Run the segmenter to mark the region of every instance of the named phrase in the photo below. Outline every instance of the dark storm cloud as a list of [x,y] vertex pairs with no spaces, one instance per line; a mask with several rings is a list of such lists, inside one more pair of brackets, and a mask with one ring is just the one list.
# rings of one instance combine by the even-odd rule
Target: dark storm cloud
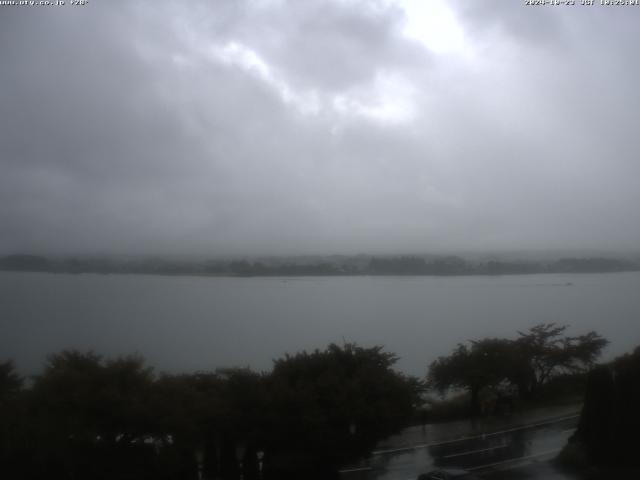
[[579,15],[584,12],[571,11],[549,8],[526,8],[525,4],[507,6],[505,2],[500,0],[487,0],[480,2],[466,2],[462,0],[454,0],[451,4],[460,18],[471,31],[480,34],[505,34],[522,38],[533,43],[547,47],[554,43],[557,48],[562,48],[563,40],[567,38],[567,24],[570,20],[565,21],[567,15],[572,16]]
[[[406,30],[409,16],[426,14],[410,2],[353,2],[230,1],[226,2],[98,2],[83,9],[3,7],[0,16],[0,171],[0,250],[56,252],[278,253],[520,248],[634,248],[640,238],[640,227],[632,219],[640,199],[637,130],[638,76],[636,10],[580,9],[530,9],[503,2],[458,2],[450,5],[462,43],[445,28],[439,38]],[[449,51],[436,49],[438,39]]]

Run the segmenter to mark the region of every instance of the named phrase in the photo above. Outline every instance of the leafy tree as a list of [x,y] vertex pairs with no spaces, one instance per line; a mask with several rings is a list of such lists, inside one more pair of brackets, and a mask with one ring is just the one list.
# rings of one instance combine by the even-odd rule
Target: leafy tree
[[25,417],[22,404],[23,384],[23,379],[16,373],[14,363],[10,361],[0,363],[0,477],[10,478],[12,473],[16,471],[18,466],[16,458],[19,453],[20,445],[23,441],[21,420]]
[[521,396],[530,398],[535,395],[538,389],[556,375],[563,373],[578,373],[586,371],[592,367],[604,348],[609,342],[594,331],[575,337],[563,336],[568,326],[558,326],[554,323],[541,323],[531,328],[526,332],[519,332],[520,337],[515,341],[519,369],[511,380],[518,385]]
[[93,438],[99,437],[103,441],[115,444],[131,442],[147,433],[149,428],[144,424],[148,396],[153,379],[152,370],[144,366],[144,362],[140,357],[132,356],[103,361],[102,357],[91,352],[65,351],[49,357],[44,373],[36,378],[34,385],[34,394],[38,396],[39,404],[46,409],[50,416],[60,423],[59,427],[67,436]]
[[16,372],[14,363],[10,360],[0,363],[0,408],[12,399],[16,397],[21,390],[23,385],[23,380]]
[[152,446],[144,443],[151,429],[147,406],[153,375],[141,358],[133,356],[104,361],[102,357],[91,352],[64,351],[49,357],[43,373],[36,378],[31,392],[33,436],[37,454],[43,456],[37,463],[47,471],[35,472],[34,476],[70,478],[85,477],[101,478],[116,477],[126,472],[136,472],[140,478],[147,478],[152,472],[149,463]]
[[474,416],[480,412],[480,394],[483,388],[498,386],[505,381],[517,387],[521,398],[532,398],[542,386],[555,376],[564,373],[583,373],[593,366],[608,341],[593,331],[576,337],[568,337],[563,335],[567,327],[549,323],[534,326],[525,333],[519,332],[519,338],[515,340],[493,338],[470,342],[470,346],[460,343],[449,356],[440,357],[430,365],[428,375],[428,384],[442,393],[453,387],[468,390],[470,397],[470,412]]
[[374,445],[377,440],[405,426],[412,414],[418,399],[420,384],[417,380],[405,377],[391,369],[397,360],[396,355],[383,351],[381,347],[363,348],[351,343],[340,346],[333,344],[323,351],[317,350],[311,353],[303,352],[277,360],[268,381],[270,408],[270,438],[273,448],[280,452],[288,452],[285,463],[292,465],[300,463],[325,467],[334,467],[348,458],[362,453]]
[[591,465],[622,467],[640,467],[637,436],[640,429],[640,412],[638,408],[640,401],[640,345],[632,352],[619,357],[609,364],[596,367],[589,372],[584,404],[577,430],[568,442],[573,445],[568,451],[582,452]]
[[458,388],[468,390],[470,397],[470,414],[475,415],[480,414],[480,393],[483,388],[496,385],[507,379],[512,373],[514,352],[510,340],[490,338],[478,341],[472,341],[470,346],[459,344],[449,356],[440,357],[430,364],[427,384],[443,393],[452,388]]
[[216,477],[219,470],[218,454],[220,434],[227,410],[222,400],[225,381],[214,373],[195,373],[197,374],[162,375],[153,383],[150,407],[150,414],[153,419],[153,435],[164,440],[162,451],[162,478],[196,478],[196,461],[195,452],[199,452],[203,460],[203,473],[209,477]]

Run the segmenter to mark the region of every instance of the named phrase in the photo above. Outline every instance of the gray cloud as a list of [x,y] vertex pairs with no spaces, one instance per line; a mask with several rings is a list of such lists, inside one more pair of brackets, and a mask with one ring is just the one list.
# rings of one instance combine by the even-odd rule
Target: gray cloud
[[593,248],[636,249],[640,235],[635,209],[640,202],[637,121],[638,103],[637,10],[596,7],[528,9],[516,2],[450,3],[466,43],[454,51],[439,53],[404,30],[407,14],[400,3],[337,1],[310,2],[97,2],[82,9],[3,7],[0,17],[0,204],[0,251],[235,254],[256,253],[436,251],[462,249]]

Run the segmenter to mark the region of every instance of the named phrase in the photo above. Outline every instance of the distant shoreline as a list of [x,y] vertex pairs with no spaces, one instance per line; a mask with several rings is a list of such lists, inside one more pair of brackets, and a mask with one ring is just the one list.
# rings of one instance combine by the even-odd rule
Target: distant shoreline
[[418,277],[490,276],[548,274],[604,273],[640,272],[640,261],[599,257],[577,258],[562,258],[551,261],[500,260],[472,261],[455,256],[430,257],[410,256],[351,256],[318,258],[314,262],[284,258],[249,261],[244,259],[228,261],[213,260],[207,261],[181,261],[162,259],[142,259],[126,260],[107,258],[82,258],[72,257],[57,259],[27,254],[19,254],[0,257],[0,271],[15,272],[31,272],[61,274],[124,274],[242,278],[269,277],[274,278],[297,277],[352,277],[357,276]]

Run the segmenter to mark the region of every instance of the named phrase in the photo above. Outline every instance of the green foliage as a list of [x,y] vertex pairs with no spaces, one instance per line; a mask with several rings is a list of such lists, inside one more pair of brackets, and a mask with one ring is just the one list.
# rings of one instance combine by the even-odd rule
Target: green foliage
[[562,336],[568,327],[548,323],[543,323],[533,327],[525,333],[519,332],[519,338],[515,340],[493,338],[470,342],[470,345],[459,344],[449,356],[440,357],[429,366],[428,383],[430,387],[443,393],[451,388],[467,389],[470,394],[470,411],[472,415],[480,413],[480,391],[489,388],[498,389],[502,386],[510,385],[518,389],[521,398],[530,399],[536,395],[540,387],[545,385],[556,376],[586,372],[594,363],[609,342],[593,331],[577,337]]
[[393,432],[406,425],[412,415],[415,404],[419,401],[420,382],[397,373],[391,368],[398,358],[394,354],[383,352],[382,347],[362,348],[354,344],[337,345],[333,344],[323,351],[305,352],[276,361],[268,385],[274,419],[280,423],[278,441],[289,450],[310,447],[316,451],[326,453],[330,460],[363,451],[378,439]]
[[470,346],[459,344],[450,356],[440,357],[431,364],[428,375],[428,384],[443,393],[451,387],[464,389],[468,389],[470,394],[470,410],[473,415],[480,413],[480,390],[486,387],[497,385],[508,377],[511,373],[514,350],[510,341],[502,339],[491,338],[477,341],[472,341]]
[[49,422],[54,422],[57,435],[92,442],[97,438],[113,444],[131,442],[147,434],[149,430],[146,405],[153,378],[151,369],[145,367],[142,359],[134,356],[105,361],[99,356],[91,352],[66,351],[49,357],[44,373],[36,378],[33,387],[33,395],[37,400],[36,415],[46,415]]
[[0,406],[12,400],[20,391],[23,384],[23,380],[15,371],[15,364],[11,361],[0,363]]
[[470,346],[459,344],[449,357],[440,357],[431,364],[429,371],[429,384],[442,392],[451,387],[464,388],[480,388],[498,383],[508,376],[511,366],[510,362],[513,355],[512,344],[507,340],[492,338],[476,341],[472,341]]
[[15,464],[19,456],[20,446],[24,441],[24,429],[21,421],[25,418],[26,414],[20,405],[23,383],[23,379],[16,373],[14,365],[12,361],[7,361],[0,364],[0,477],[2,477],[2,466],[6,465],[9,469],[11,464]]
[[230,369],[208,373],[156,376],[140,357],[134,356],[106,359],[92,352],[64,351],[49,357],[43,371],[28,389],[24,388],[11,363],[0,364],[0,478],[195,479],[198,474],[198,457],[204,477],[238,479],[241,459],[245,478],[256,478],[258,469],[256,452],[265,451],[264,469],[274,478],[282,478],[297,471],[308,475],[326,475],[347,459],[363,453],[382,437],[405,426],[412,415],[421,382],[404,376],[391,369],[397,358],[380,347],[364,348],[348,344],[343,346],[331,345],[325,350],[298,354],[276,360],[271,374],[259,374],[246,369]]
[[640,428],[640,413],[638,409],[640,402],[640,347],[636,347],[634,352],[619,357],[608,365],[598,366],[589,373],[584,404],[577,430],[570,442],[576,450],[583,453],[590,466],[618,467],[635,467],[636,475],[621,475],[620,478],[636,478],[640,462],[637,450],[637,439]]
[[568,326],[557,326],[553,323],[542,323],[531,328],[525,333],[519,332],[520,338],[515,341],[514,345],[518,353],[519,363],[520,368],[518,372],[517,382],[522,395],[532,397],[539,387],[547,383],[550,379],[559,374],[586,372],[595,362],[604,348],[609,342],[593,331],[581,336],[573,337],[563,336]]

